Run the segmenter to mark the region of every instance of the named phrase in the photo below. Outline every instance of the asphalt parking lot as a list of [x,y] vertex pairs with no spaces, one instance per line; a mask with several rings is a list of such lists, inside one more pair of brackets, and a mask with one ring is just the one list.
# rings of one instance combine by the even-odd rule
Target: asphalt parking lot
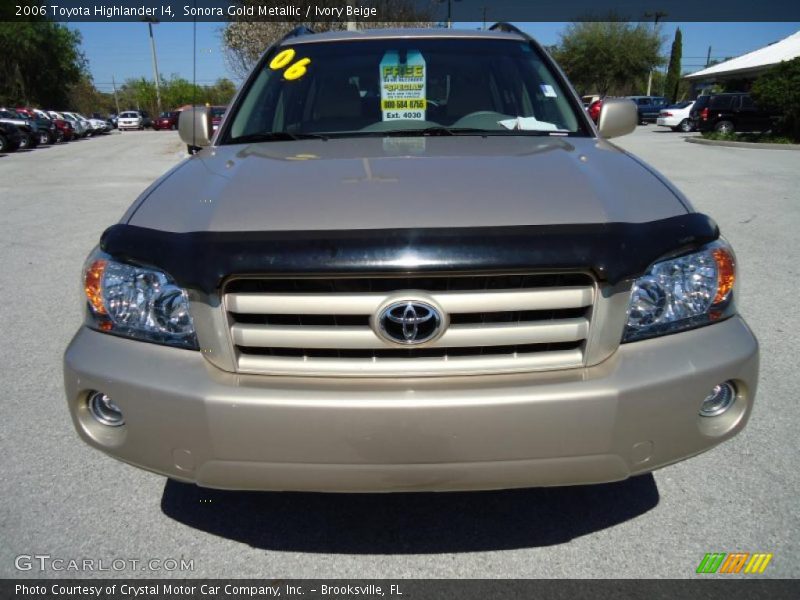
[[705,552],[773,552],[765,577],[800,577],[799,446],[800,412],[796,390],[800,321],[797,305],[800,211],[800,152],[714,147],[685,143],[682,135],[648,126],[618,142],[647,161],[684,191],[698,210],[711,214],[736,250],[740,264],[739,307],[761,342],[762,360],[760,384],[754,416],[742,435],[706,454],[640,478],[602,486],[476,493],[375,495],[268,494],[207,491],[175,483],[116,462],[78,441],[62,396],[61,355],[81,321],[80,267],[105,227],[117,221],[127,207],[153,179],[184,158],[185,152],[175,132],[131,132],[0,156],[0,242],[2,249],[0,328],[4,350],[0,370],[5,395],[0,407],[0,479],[5,490],[0,508],[0,577],[83,576],[163,576],[165,572],[132,570],[74,573],[15,570],[15,556],[40,553],[64,559],[192,559],[195,570],[171,575],[206,577],[275,577],[368,578],[691,577]]

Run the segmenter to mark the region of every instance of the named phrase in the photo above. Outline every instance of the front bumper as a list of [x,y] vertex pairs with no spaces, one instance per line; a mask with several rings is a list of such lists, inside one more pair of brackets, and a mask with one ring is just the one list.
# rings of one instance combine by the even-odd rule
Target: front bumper
[[[86,442],[121,460],[176,479],[214,488],[265,490],[364,491],[493,489],[607,482],[646,472],[707,450],[739,432],[749,419],[757,382],[759,346],[741,317],[734,317],[724,322],[687,332],[624,345],[609,359],[595,367],[548,373],[398,380],[355,380],[238,375],[217,369],[196,352],[123,339],[81,328],[66,351],[64,363],[68,404],[76,429]],[[699,406],[714,385],[730,378],[736,382],[740,393],[734,406],[718,418],[699,417]],[[89,415],[85,400],[90,389],[108,393],[124,413],[126,424],[116,429],[99,424]]]

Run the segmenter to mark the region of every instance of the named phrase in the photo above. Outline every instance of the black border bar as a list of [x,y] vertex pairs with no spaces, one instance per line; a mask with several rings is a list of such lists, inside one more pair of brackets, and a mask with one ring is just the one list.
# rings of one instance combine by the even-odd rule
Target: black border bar
[[[397,579],[372,580],[230,579],[162,579],[154,580],[114,579],[0,580],[0,596],[4,599],[60,599],[79,600],[85,598],[104,600],[270,600],[276,597],[287,600],[336,600],[345,599],[372,600],[499,600],[512,599],[561,600],[621,600],[625,599],[660,600],[691,599],[704,600],[751,600],[757,598],[787,600],[796,598],[796,581],[764,578],[750,575],[737,574],[720,577],[696,576],[690,579],[637,580],[633,579],[571,580],[533,579],[516,580],[478,579],[451,580]],[[280,597],[270,594],[234,593],[235,590],[247,590],[260,587],[280,588]],[[75,593],[68,595],[57,592],[62,587],[74,589],[82,587],[100,589],[100,593]],[[40,587],[45,593],[20,593],[17,586]],[[137,588],[138,594],[123,592]],[[215,588],[219,589],[218,593],[207,593]],[[334,588],[340,593],[330,593]]]
[[[7,0],[0,9],[0,20],[15,21],[37,20],[42,17],[65,22],[141,21],[145,17],[165,22],[197,21],[218,22],[231,20],[312,22],[335,21],[419,21],[413,17],[398,18],[394,9],[399,0],[40,0]],[[782,22],[800,21],[800,2],[791,0],[616,0],[445,0],[400,0],[413,7],[413,14],[425,15],[425,20],[443,23],[449,20],[461,22],[527,21],[531,22],[589,20],[601,21],[618,18],[630,21],[651,21],[657,13],[660,21],[731,22],[769,21]],[[19,7],[36,7],[35,15]],[[124,14],[121,8],[133,9],[132,13]],[[324,11],[331,8],[343,10],[339,11]],[[41,15],[40,7],[47,9]]]

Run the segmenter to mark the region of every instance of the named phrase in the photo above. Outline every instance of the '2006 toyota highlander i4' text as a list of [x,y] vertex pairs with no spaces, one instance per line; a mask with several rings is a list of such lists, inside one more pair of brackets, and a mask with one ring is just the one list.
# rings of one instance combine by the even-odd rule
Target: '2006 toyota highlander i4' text
[[482,32],[427,30],[314,33],[300,28],[267,50],[237,95],[212,140],[206,108],[183,111],[178,129],[194,154],[151,185],[104,235],[83,268],[86,319],[65,353],[66,394],[75,426],[85,442],[123,461],[180,480],[208,487],[261,490],[363,491],[484,489],[608,482],[647,472],[705,451],[741,431],[750,416],[757,384],[758,343],[735,309],[736,256],[711,219],[694,211],[687,199],[651,167],[607,141],[636,127],[636,105],[625,99],[605,99],[596,129],[560,70],[538,44],[507,24]]

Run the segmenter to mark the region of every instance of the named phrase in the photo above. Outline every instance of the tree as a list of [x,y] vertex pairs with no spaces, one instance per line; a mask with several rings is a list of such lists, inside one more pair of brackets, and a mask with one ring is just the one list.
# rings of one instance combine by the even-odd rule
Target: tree
[[30,22],[0,22],[0,100],[0,104],[14,104],[35,105],[58,109],[68,107],[70,87],[78,83],[87,73],[87,62],[80,49],[81,37],[80,33],[61,24],[45,20]]
[[82,114],[88,115],[95,112],[104,113],[115,112],[113,94],[104,93],[97,90],[92,79],[88,74],[84,74],[77,82],[68,88],[68,98],[67,105],[70,109]]
[[789,61],[784,61],[771,68],[754,82],[751,91],[754,101],[763,109],[775,111],[781,114],[776,126],[776,131],[791,137],[795,141],[800,142],[800,56]]
[[[212,86],[204,86],[196,85],[185,79],[173,74],[172,77],[162,77],[160,91],[164,110],[171,110],[187,104],[198,104],[227,105],[231,100],[236,90],[235,85],[230,80],[223,78],[217,80]],[[121,109],[141,109],[156,115],[157,107],[157,101],[154,81],[142,78],[137,79],[129,79],[122,84],[118,91]]]
[[571,23],[561,35],[561,40],[554,53],[554,57],[574,84],[584,93],[596,92],[601,95],[618,94],[623,95],[637,91],[636,82],[646,77],[650,70],[663,63],[659,53],[662,41],[660,34],[644,24],[633,24],[616,20],[606,22],[584,21]]
[[[224,28],[222,33],[226,62],[233,73],[242,78],[246,77],[263,52],[270,46],[299,25],[305,24],[301,18],[293,21],[277,22],[267,22],[240,20],[229,22]],[[377,28],[392,27],[433,27],[434,23],[430,20],[430,14],[420,11],[418,2],[414,0],[393,0],[384,4],[384,11],[390,11],[389,17],[399,20],[390,22],[364,21],[358,23],[359,27]],[[347,29],[347,22],[331,20],[323,22],[313,22],[312,29],[317,32],[339,31]],[[323,8],[328,5],[333,6],[341,6],[340,0],[315,0],[314,5]],[[263,4],[263,0],[244,0],[243,3],[256,5]],[[306,15],[305,10],[301,10],[301,14]]]
[[682,31],[677,27],[672,45],[665,84],[665,94],[673,103],[678,100],[679,86],[681,75],[682,43]]

